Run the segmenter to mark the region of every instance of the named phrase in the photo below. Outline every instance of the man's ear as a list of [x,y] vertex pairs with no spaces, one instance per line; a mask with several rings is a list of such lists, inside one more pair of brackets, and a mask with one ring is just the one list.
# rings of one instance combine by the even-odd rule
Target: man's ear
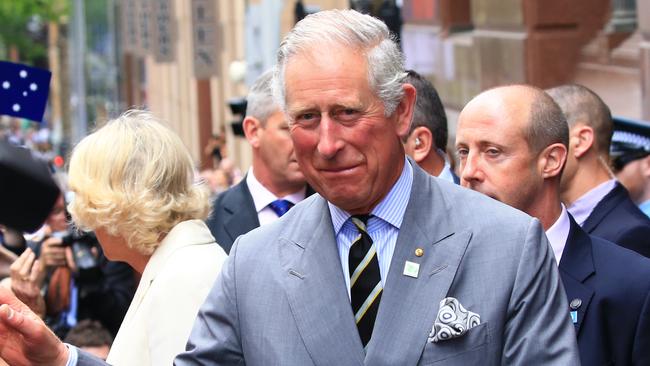
[[573,149],[573,154],[576,159],[578,159],[585,155],[589,150],[594,148],[595,136],[593,128],[584,124],[576,124],[570,131],[570,144]]
[[395,111],[394,114],[397,120],[396,131],[398,136],[406,136],[410,127],[411,122],[413,114],[414,107],[416,99],[416,90],[414,86],[405,82],[402,87],[404,94]]
[[433,141],[433,136],[430,130],[424,126],[420,126],[415,128],[411,134],[411,139],[413,139],[413,157],[416,162],[419,163],[425,159],[430,153],[433,148],[434,150]]
[[261,122],[257,118],[250,116],[246,116],[243,122],[243,128],[245,136],[253,148],[259,147],[260,134],[262,129]]
[[541,174],[544,179],[560,176],[563,168],[566,161],[568,152],[566,146],[560,143],[555,143],[548,146],[540,153],[538,160]]

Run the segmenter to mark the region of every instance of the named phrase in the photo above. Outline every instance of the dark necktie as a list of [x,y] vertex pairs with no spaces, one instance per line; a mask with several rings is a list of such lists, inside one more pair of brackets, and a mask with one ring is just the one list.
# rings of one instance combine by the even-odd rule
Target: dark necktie
[[269,204],[270,208],[276,213],[278,217],[280,217],[286,213],[294,204],[287,200],[279,199],[274,201]]
[[352,222],[357,228],[359,235],[352,244],[349,255],[350,288],[351,298],[351,303],[358,331],[362,342],[365,348],[371,338],[373,329],[383,289],[382,287],[378,260],[376,252],[376,248],[366,229],[367,220],[371,215],[355,215],[350,218]]

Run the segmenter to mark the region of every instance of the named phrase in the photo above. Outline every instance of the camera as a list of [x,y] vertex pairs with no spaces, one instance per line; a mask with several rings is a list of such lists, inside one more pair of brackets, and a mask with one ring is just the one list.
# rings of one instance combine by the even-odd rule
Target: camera
[[90,270],[99,266],[97,259],[92,252],[92,248],[96,246],[97,242],[96,236],[91,232],[82,232],[75,230],[66,233],[61,238],[62,242],[62,246],[70,246],[72,250],[75,263],[80,271],[86,270]]
[[[92,252],[92,248],[96,246],[98,242],[95,235],[91,232],[80,232],[75,230],[71,231],[56,232],[51,235],[53,237],[60,238],[62,242],[61,246],[67,246],[71,247],[75,264],[79,270],[90,270],[98,267],[99,265],[96,257]],[[46,238],[43,238],[39,240],[27,240],[26,244],[35,254],[38,259],[40,255],[42,243]]]

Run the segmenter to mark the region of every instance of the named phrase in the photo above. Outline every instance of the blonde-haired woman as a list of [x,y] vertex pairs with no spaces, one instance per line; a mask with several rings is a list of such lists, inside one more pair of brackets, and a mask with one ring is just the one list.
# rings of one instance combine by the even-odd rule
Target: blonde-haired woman
[[68,208],[75,223],[83,230],[94,230],[107,258],[126,262],[143,275],[134,298],[113,344],[107,362],[113,365],[171,365],[175,355],[183,350],[197,313],[219,272],[226,255],[203,222],[209,212],[208,189],[201,183],[195,183],[192,159],[179,137],[149,112],[133,110],[108,123],[82,140],[74,149],[69,164],[69,184],[74,197]]

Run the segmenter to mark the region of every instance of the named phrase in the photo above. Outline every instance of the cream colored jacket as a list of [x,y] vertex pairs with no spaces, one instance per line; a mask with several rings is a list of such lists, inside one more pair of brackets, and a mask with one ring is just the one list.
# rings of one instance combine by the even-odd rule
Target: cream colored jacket
[[191,220],[177,224],[163,240],[150,259],[144,270],[140,283],[108,356],[107,362],[115,366],[171,365],[175,356],[184,349],[198,311],[219,273],[222,265],[227,256],[221,247],[216,244],[207,226],[201,220]]

